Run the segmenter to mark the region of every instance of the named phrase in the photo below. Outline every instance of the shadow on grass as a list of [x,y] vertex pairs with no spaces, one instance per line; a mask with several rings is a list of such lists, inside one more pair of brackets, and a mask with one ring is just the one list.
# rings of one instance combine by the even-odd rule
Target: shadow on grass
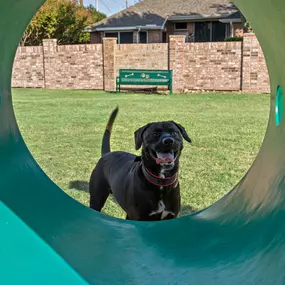
[[[73,189],[75,190],[84,192],[89,193],[89,182],[85,181],[81,181],[77,180],[75,181],[71,181],[69,184],[69,189]],[[113,196],[114,195],[111,195],[107,198],[110,199],[117,204],[117,202]]]
[[189,215],[197,211],[198,210],[194,208],[190,205],[182,205],[181,208],[179,216],[182,217],[182,216]]
[[[73,189],[89,193],[89,183],[86,181],[82,181],[76,180],[78,181],[71,181],[69,184],[69,189]],[[194,208],[190,205],[183,205],[181,206],[180,215],[179,214],[180,218],[182,216],[188,215],[197,211],[198,210]],[[117,202],[113,196],[114,195],[111,195],[107,198],[110,199],[115,203],[117,204]]]
[[165,89],[159,90],[158,91],[157,87],[151,87],[149,88],[134,88],[136,89],[125,88],[122,90],[121,91],[122,94],[137,94],[154,95],[169,95],[169,91]]
[[85,192],[89,193],[89,182],[85,181],[81,181],[77,180],[75,181],[71,181],[69,184],[69,189],[74,189],[76,190]]

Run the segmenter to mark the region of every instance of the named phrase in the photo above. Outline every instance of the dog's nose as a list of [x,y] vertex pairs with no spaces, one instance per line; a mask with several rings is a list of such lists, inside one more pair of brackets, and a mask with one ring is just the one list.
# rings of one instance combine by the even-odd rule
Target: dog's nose
[[174,139],[170,137],[167,137],[162,139],[162,143],[165,145],[172,145],[174,143]]

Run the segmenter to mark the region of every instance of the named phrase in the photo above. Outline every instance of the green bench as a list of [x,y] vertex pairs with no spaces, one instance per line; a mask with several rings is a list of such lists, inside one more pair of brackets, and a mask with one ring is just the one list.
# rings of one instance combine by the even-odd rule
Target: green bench
[[119,75],[116,80],[116,92],[120,92],[121,90],[121,86],[124,85],[142,85],[163,86],[168,86],[168,88],[171,94],[172,94],[172,70],[146,70],[140,69],[142,70],[134,69],[120,69],[119,71]]

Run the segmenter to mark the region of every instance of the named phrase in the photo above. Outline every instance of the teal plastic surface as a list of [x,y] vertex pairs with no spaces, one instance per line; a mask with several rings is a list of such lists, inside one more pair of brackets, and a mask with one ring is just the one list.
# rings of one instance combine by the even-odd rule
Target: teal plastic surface
[[250,21],[264,50],[269,70],[272,90],[270,114],[268,129],[259,153],[252,166],[240,182],[224,197],[209,208],[192,215],[169,221],[159,222],[139,222],[120,220],[92,211],[70,198],[48,178],[31,155],[23,140],[18,128],[13,111],[10,85],[13,61],[20,37],[33,15],[44,1],[38,0],[0,1],[0,200],[0,284],[81,284],[128,285],[181,284],[185,285],[226,284],[284,284],[285,276],[285,157],[285,124],[276,125],[275,101],[277,86],[285,86],[285,35],[284,30],[285,0],[235,0],[236,3]]
[[283,108],[284,104],[283,90],[284,89],[280,86],[277,87],[276,98],[275,106],[276,118],[276,123],[278,126],[280,125],[283,118],[283,114],[284,110]]

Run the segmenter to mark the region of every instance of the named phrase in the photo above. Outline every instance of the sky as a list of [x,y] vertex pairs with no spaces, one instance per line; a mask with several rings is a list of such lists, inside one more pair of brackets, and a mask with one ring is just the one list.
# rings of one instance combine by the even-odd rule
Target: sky
[[[99,0],[99,11],[104,13],[108,16],[109,16],[118,12],[126,8],[126,0]],[[95,7],[96,0],[84,0],[84,5],[86,5],[93,4]],[[131,5],[132,5],[137,1],[135,0],[128,0],[128,4]]]

